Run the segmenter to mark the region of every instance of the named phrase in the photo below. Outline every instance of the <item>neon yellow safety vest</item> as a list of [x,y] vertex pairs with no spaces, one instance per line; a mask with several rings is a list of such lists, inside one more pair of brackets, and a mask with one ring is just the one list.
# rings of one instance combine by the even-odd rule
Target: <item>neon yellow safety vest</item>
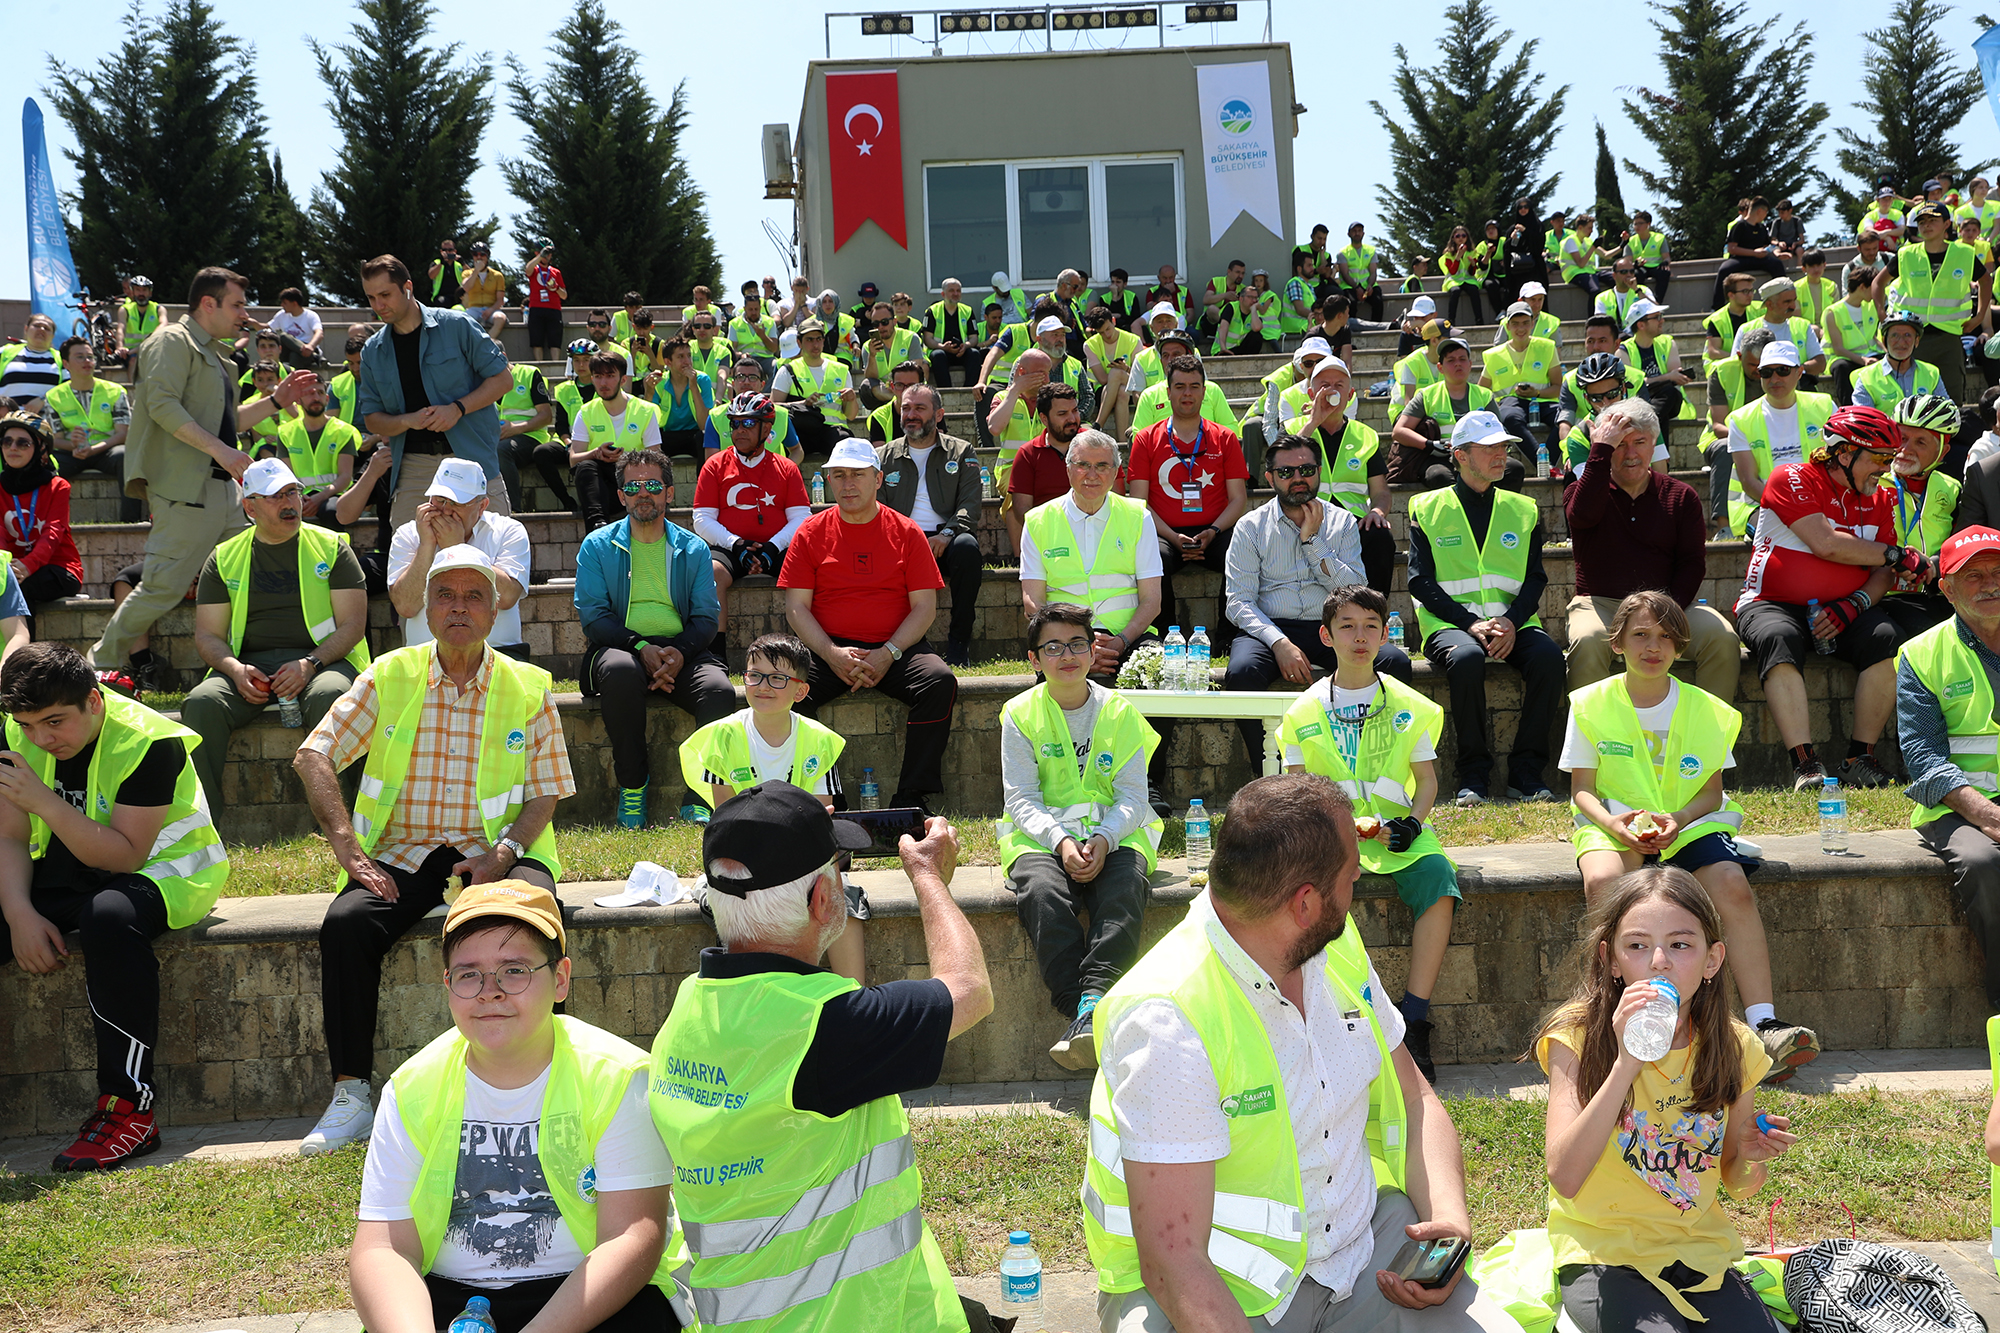
[[[1442,438],[1448,440],[1458,418],[1452,403],[1448,385],[1443,379],[1422,388],[1418,395],[1427,419],[1437,424]],[[1488,410],[1497,394],[1469,381],[1466,386],[1467,411]]]
[[[1212,910],[1200,902],[1101,999],[1095,1030],[1109,1033],[1137,1004],[1160,997],[1173,1003],[1196,1029],[1212,1065],[1230,1135],[1230,1154],[1215,1162],[1214,1209],[1205,1251],[1247,1316],[1254,1318],[1276,1307],[1302,1278],[1307,1254],[1303,1184],[1283,1076],[1261,1019],[1206,936]],[[1121,1141],[1102,1069],[1092,1088],[1089,1153],[1082,1190],[1085,1236],[1100,1291],[1115,1294],[1138,1290],[1143,1282],[1130,1211]],[[1327,990],[1344,1009],[1367,1014],[1381,1064],[1372,1082],[1366,1136],[1378,1186],[1405,1187],[1408,1114],[1369,985],[1369,962],[1358,930],[1350,928],[1325,948]]]
[[[1481,285],[1485,276],[1482,264],[1484,241],[1478,245],[1470,247],[1458,257],[1458,268],[1454,271],[1446,271],[1443,276],[1442,290],[1449,292],[1455,289]],[[1444,267],[1440,256],[1440,268]]]
[[[1286,713],[1280,725],[1281,744],[1299,748],[1305,770],[1325,777],[1346,791],[1358,814],[1371,814],[1385,822],[1412,814],[1417,784],[1412,755],[1420,739],[1436,746],[1443,719],[1443,708],[1392,677],[1378,676],[1379,693],[1373,711],[1362,725],[1356,765],[1349,766],[1335,740],[1336,725],[1317,693],[1302,693]],[[1424,856],[1446,854],[1435,832],[1427,823],[1410,848],[1394,853],[1376,838],[1359,839],[1362,864],[1370,873],[1387,874],[1404,868]]]
[[72,382],[63,382],[50,389],[45,396],[45,403],[57,416],[66,432],[83,426],[87,432],[87,443],[96,444],[108,438],[115,428],[114,407],[126,394],[124,387],[103,379],[96,379],[87,405],[78,399]]
[[1984,203],[1975,204],[1968,201],[1954,210],[1953,217],[1954,224],[1971,217],[1979,223],[1982,237],[1990,232],[1995,219],[2000,217],[2000,201],[1989,197]]
[[[1742,433],[1750,441],[1760,477],[1768,481],[1774,466],[1769,443],[1769,427],[1765,411],[1769,399],[1760,398],[1728,413],[1727,424]],[[1829,394],[1798,392],[1795,396],[1799,426],[1801,459],[1807,458],[1825,441],[1824,428],[1836,407]],[[1732,465],[1728,488],[1728,520],[1732,532],[1747,535],[1749,522],[1761,500],[1761,489],[1756,497],[1747,496]]]
[[1392,412],[1407,404],[1414,395],[1429,385],[1441,380],[1441,371],[1431,359],[1426,348],[1420,346],[1396,362],[1393,371],[1393,382],[1389,403]]
[[1643,237],[1636,232],[1628,239],[1628,248],[1636,262],[1643,267],[1657,267],[1665,244],[1665,234],[1657,230],[1651,230]]
[[934,331],[932,335],[942,344],[946,339],[947,319],[955,316],[958,323],[960,343],[969,346],[976,342],[982,319],[980,313],[969,303],[961,302],[955,311],[948,311],[945,302],[940,300],[928,308],[927,315]]
[[316,445],[303,418],[287,420],[279,427],[278,438],[288,452],[291,467],[308,497],[332,489],[338,483],[338,461],[343,449],[352,448],[358,451],[363,437],[355,427],[337,417],[322,416],[323,425]]
[[594,385],[589,385],[587,381],[581,384],[573,378],[560,381],[552,391],[552,397],[558,405],[563,408],[572,427],[580,414],[584,402],[583,387],[589,387],[594,395]]
[[[1856,372],[1852,378],[1853,387],[1867,391],[1872,406],[1886,414],[1906,396],[1890,371],[1886,357]],[[1916,395],[1939,393],[1941,375],[1937,367],[1921,360],[1913,360],[1913,388]]]
[[844,412],[842,397],[853,388],[849,367],[840,360],[823,358],[819,367],[811,367],[802,359],[785,363],[792,376],[791,396],[801,401],[818,405],[824,414],[840,420]]
[[[772,405],[775,414],[770,435],[766,442],[767,452],[783,456],[785,452],[785,441],[790,435],[789,411],[784,405]],[[732,448],[733,432],[728,419],[728,404],[721,404],[709,411],[708,418],[715,429],[720,449]]]
[[[436,647],[434,643],[395,649],[374,662],[374,682],[378,700],[377,721],[354,806],[352,822],[364,854],[370,854],[391,820],[413,753]],[[490,674],[475,781],[475,795],[487,845],[495,846],[524,807],[528,733],[550,687],[549,672],[489,650]],[[534,840],[525,856],[545,866],[558,883],[563,871],[551,822]]]
[[[1245,414],[1246,421],[1264,417],[1270,394],[1280,394],[1280,416],[1295,416],[1305,413],[1304,385],[1297,381],[1298,368],[1292,363],[1288,362],[1261,378],[1259,395],[1251,403]],[[1291,411],[1285,411],[1286,392],[1294,388],[1299,389],[1298,406]]]
[[1871,204],[1858,221],[1856,229],[1856,238],[1872,230],[1876,221],[1886,218],[1892,221],[1895,234],[1901,235],[1905,224],[1903,214],[1892,206],[1885,211],[1875,204]]
[[1345,271],[1348,276],[1342,280],[1344,285],[1358,287],[1369,282],[1369,269],[1375,258],[1376,248],[1366,244],[1357,246],[1351,244],[1338,251],[1337,260],[1346,266]]
[[[1529,547],[1539,520],[1536,503],[1525,496],[1497,489],[1492,492],[1493,504],[1484,546],[1476,546],[1468,518],[1454,490],[1447,488],[1416,495],[1410,501],[1409,518],[1428,538],[1437,582],[1447,596],[1482,618],[1503,616],[1522,587],[1528,571]],[[1418,604],[1419,629],[1425,640],[1446,625]],[[1538,613],[1517,628],[1540,626]]]
[[[1585,395],[1575,369],[1562,376],[1561,395],[1568,400],[1576,417],[1580,419],[1593,416],[1595,412]],[[1637,397],[1644,386],[1645,376],[1634,361],[1626,360],[1621,365],[1623,383],[1628,397]]]
[[[191,757],[202,741],[198,734],[143,705],[111,691],[99,689],[104,718],[88,768],[84,813],[97,824],[111,824],[118,792],[157,739],[179,738],[188,752],[176,781],[169,816],[136,872],[158,887],[167,909],[169,929],[185,928],[201,920],[215,904],[229,876],[229,861]],[[9,717],[5,724],[8,748],[23,756],[34,775],[45,785],[52,784],[56,759],[29,740],[26,732]],[[38,816],[28,816],[30,857],[38,861],[46,856],[53,836],[47,823]]]
[[[1657,372],[1661,374],[1678,371],[1680,365],[1672,335],[1659,334],[1649,349],[1643,349],[1652,353]],[[1636,337],[1627,338],[1622,344],[1629,365],[1639,370],[1642,382],[1645,378],[1644,357]],[[1691,396],[1692,385],[1683,387],[1681,408],[1675,420],[1694,420],[1697,415]]]
[[[1009,700],[1003,707],[1001,717],[1034,746],[1039,790],[1044,807],[1067,828],[1075,827],[1078,842],[1088,842],[1114,800],[1115,777],[1135,756],[1147,763],[1159,745],[1159,736],[1144,716],[1115,690],[1108,692],[1094,722],[1081,775],[1071,736],[1061,708],[1043,683]],[[1053,853],[1055,849],[1035,841],[1003,815],[994,825],[1000,848],[1003,873],[1025,852]],[[1155,869],[1163,822],[1154,815],[1119,844],[1140,853],[1149,874]]]
[[[1718,379],[1725,394],[1726,402],[1732,411],[1745,405],[1748,380],[1740,359],[1733,357],[1727,357],[1714,364],[1712,372]],[[1726,438],[1726,428],[1723,437],[1718,437],[1713,424],[1705,420],[1702,433],[1697,443],[1698,449],[1704,450],[1720,438]]]
[[143,305],[127,299],[123,304],[123,310],[126,321],[122,344],[129,350],[134,350],[159,327],[162,317],[162,307],[156,302],[149,302]]
[[[1697,687],[1678,682],[1678,697],[1658,769],[1622,673],[1571,693],[1571,716],[1581,735],[1597,751],[1596,793],[1614,816],[1637,809],[1665,813],[1683,810],[1724,767],[1742,723],[1742,713]],[[1694,840],[1714,832],[1739,833],[1742,825],[1742,807],[1725,794],[1722,807],[1682,827],[1661,856],[1668,859]],[[1573,844],[1578,854],[1595,850],[1628,850],[1583,813],[1572,800]]]
[[[1161,381],[1152,384],[1141,393],[1135,405],[1130,431],[1134,434],[1157,422],[1170,419],[1172,410],[1167,394],[1167,383]],[[1229,404],[1225,393],[1219,383],[1210,378],[1207,382],[1201,409],[1201,418],[1233,433],[1239,433],[1240,424]]]
[[1096,355],[1100,364],[1108,369],[1113,361],[1121,357],[1126,358],[1128,369],[1132,366],[1139,340],[1136,335],[1124,330],[1114,328],[1113,348],[1107,350],[1101,335],[1093,334],[1085,340],[1086,351]]
[[1595,257],[1590,253],[1596,249],[1595,237],[1585,238],[1572,229],[1565,238],[1576,243],[1576,255],[1588,257],[1590,262],[1577,263],[1572,260],[1570,251],[1566,250],[1558,242],[1557,250],[1561,267],[1561,278],[1565,282],[1580,274],[1595,272]]
[[705,420],[706,416],[717,405],[712,383],[700,371],[694,371],[682,395],[676,398],[670,373],[662,375],[654,390],[653,405],[660,409],[662,431],[666,429],[677,403],[686,408],[689,420],[697,426]]
[[[298,533],[298,579],[305,622],[315,644],[322,643],[335,632],[336,624],[331,596],[330,575],[342,547],[351,543],[347,533],[335,533],[315,524],[304,523]],[[217,571],[229,592],[231,608],[230,644],[232,653],[240,653],[248,614],[248,585],[256,528],[246,527],[216,548]],[[358,671],[368,668],[370,657],[365,632],[345,658]]]
[[[698,315],[705,315],[720,320],[722,312],[718,306],[712,303],[704,309],[699,309],[692,304],[682,307],[680,313],[680,323],[685,325]],[[618,325],[621,320],[629,321],[622,310],[613,316],[614,333],[621,333]]]
[[[276,440],[282,424],[291,418],[281,409],[251,424],[248,428],[259,442]],[[254,394],[241,404],[245,407],[265,399],[266,395],[260,392]]]
[[[1989,1164],[1991,1237],[1989,1252],[1996,1264],[1996,1271],[2000,1271],[2000,1165]],[[2000,1093],[2000,1013],[1989,1018],[1986,1030],[1989,1049],[1989,1060],[1993,1073],[1993,1085],[1996,1093]]]
[[1897,255],[1897,279],[1900,292],[1895,305],[1914,314],[1927,325],[1957,335],[1974,312],[1976,303],[1972,272],[1977,259],[1973,250],[1962,242],[1948,241],[1937,274],[1933,276],[1931,259],[1922,241],[1902,246]]
[[1621,293],[1615,287],[1608,287],[1599,293],[1594,304],[1594,313],[1609,315],[1617,321],[1621,333],[1627,328],[1630,312],[1639,301],[1648,297],[1641,287],[1635,285],[1630,291]]
[[[1951,760],[1965,775],[1971,786],[1990,800],[2000,799],[2000,723],[1995,722],[1993,693],[1981,661],[1960,636],[1960,621],[1956,615],[1905,643],[1899,651],[1899,662],[1910,666],[1920,683],[1937,699],[1948,731]],[[1949,805],[1940,804],[1912,812],[1911,827],[1919,828],[1951,812]]]
[[1872,301],[1864,299],[1858,308],[1843,300],[1831,304],[1822,317],[1821,326],[1831,343],[1833,334],[1836,329],[1847,356],[1854,357],[1881,354],[1883,350],[1879,341],[1879,316]]
[[1482,354],[1486,378],[1492,380],[1492,392],[1501,398],[1514,393],[1516,385],[1523,382],[1534,384],[1546,382],[1551,368],[1559,365],[1560,359],[1554,343],[1547,339],[1531,336],[1525,348],[1517,355],[1509,342],[1485,350]]
[[758,335],[759,328],[771,334],[773,345],[780,341],[774,318],[765,315],[753,322],[739,314],[730,319],[727,331],[727,340],[736,348],[754,357],[768,358],[776,354]]
[[[738,715],[711,722],[691,734],[678,750],[684,780],[692,791],[705,792],[709,782],[705,774],[715,774],[738,793],[758,784],[759,778],[746,735],[750,720]],[[794,756],[792,766],[786,780],[808,792],[821,775],[831,773],[845,746],[845,737],[809,718],[793,713]]]
[[734,978],[692,977],[683,984],[652,1048],[650,1098],[653,1120],[676,1165],[674,1193],[693,1262],[690,1284],[703,1328],[758,1333],[891,1329],[925,1333],[966,1333],[967,1321],[944,1258],[922,1217],[921,1184],[905,1110],[897,1096],[884,1096],[831,1119],[795,1107],[792,1084],[829,1000],[859,988],[848,978],[818,969],[808,974],[769,972]]
[[1046,588],[1044,604],[1062,601],[1082,605],[1091,611],[1095,626],[1112,634],[1120,634],[1136,612],[1139,601],[1137,561],[1141,541],[1151,540],[1146,503],[1129,497],[1107,494],[1104,502],[1112,508],[1089,570],[1082,565],[1081,548],[1064,510],[1067,496],[1049,501],[1030,510],[1023,524],[1041,557]]
[[351,425],[361,425],[356,419],[358,407],[358,392],[356,378],[353,372],[344,372],[334,377],[329,387],[330,413]]
[[[532,399],[532,390],[536,380],[542,378],[542,372],[528,364],[514,363],[509,366],[513,387],[503,396],[498,405],[499,416],[503,424],[523,423],[533,418],[537,408]],[[547,427],[521,433],[537,443],[549,442],[549,432]],[[542,386],[547,393],[546,380]]]
[[704,352],[697,341],[689,341],[688,346],[694,370],[698,373],[706,375],[718,393],[729,384],[731,373],[736,357],[736,350],[727,338],[718,337],[713,339],[708,350]]
[[1736,332],[1745,325],[1763,318],[1764,308],[1761,301],[1751,303],[1739,318],[1732,318],[1732,313],[1727,306],[1712,312],[1703,320],[1703,328],[1707,334],[1718,339],[1723,349],[1721,357],[1709,358],[1704,347],[1703,368],[1704,375],[1714,372],[1716,367],[1726,361],[1734,359],[1733,349]]
[[1804,276],[1794,281],[1794,287],[1798,295],[1798,302],[1804,318],[1814,326],[1818,326],[1825,314],[1833,305],[1841,303],[1840,295],[1832,281],[1823,277],[1815,281]]
[[1317,433],[1308,433],[1309,417],[1293,417],[1284,422],[1285,433],[1313,441],[1319,449],[1321,460],[1318,491],[1319,498],[1336,502],[1358,518],[1367,512],[1369,504],[1367,465],[1379,448],[1380,436],[1373,428],[1350,417],[1344,421],[1337,449],[1332,457],[1328,456],[1324,442]]
[[1029,325],[1025,323],[1008,324],[1003,330],[1006,345],[1000,349],[993,368],[988,377],[988,383],[1003,387],[1011,378],[1013,365],[1023,353],[1037,345]]
[[[553,1052],[533,1149],[558,1212],[578,1248],[587,1256],[598,1246],[596,1147],[614,1118],[635,1075],[648,1070],[648,1054],[633,1044],[571,1016],[553,1015]],[[454,1025],[424,1047],[391,1075],[398,1114],[410,1141],[422,1155],[423,1168],[412,1186],[409,1202],[422,1249],[421,1273],[430,1273],[449,1222],[460,1162],[467,1074],[467,1040]],[[690,1261],[682,1230],[669,1199],[670,1236],[652,1281],[669,1300],[692,1297],[675,1279],[684,1276]]]
[[1934,469],[1927,477],[1924,493],[1918,495],[1907,492],[1899,477],[1895,482],[1897,493],[1895,520],[1896,540],[1898,544],[1919,547],[1929,559],[1936,560],[1943,542],[1952,532],[1961,487],[1960,482]]
[[863,342],[861,356],[867,373],[871,378],[887,382],[895,368],[906,361],[913,360],[923,363],[925,359],[920,338],[904,329],[892,328],[889,342],[886,348],[879,348],[872,337]]
[[594,398],[580,406],[579,415],[586,428],[589,446],[594,449],[610,445],[626,451],[636,451],[644,447],[646,425],[650,422],[657,426],[662,425],[662,414],[656,405],[627,393],[622,423],[615,428],[609,410],[603,398]]
[[[826,335],[833,340],[824,350],[850,368],[858,367],[858,355],[854,348],[854,333],[856,322],[853,316],[843,312],[838,315],[836,329]],[[822,316],[815,316],[824,324],[827,320]]]

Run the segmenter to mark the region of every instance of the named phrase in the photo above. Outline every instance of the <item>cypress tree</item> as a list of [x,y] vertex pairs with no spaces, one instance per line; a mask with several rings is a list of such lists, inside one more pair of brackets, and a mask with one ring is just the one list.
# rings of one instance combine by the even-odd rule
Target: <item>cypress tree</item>
[[1465,224],[1477,240],[1487,219],[1505,219],[1517,198],[1527,197],[1539,212],[1561,177],[1537,178],[1554,143],[1565,104],[1567,85],[1544,98],[1539,92],[1543,76],[1533,71],[1537,40],[1524,41],[1508,56],[1512,30],[1494,31],[1496,19],[1486,0],[1463,0],[1445,10],[1449,28],[1439,43],[1440,64],[1416,69],[1402,45],[1394,48],[1398,64],[1394,85],[1403,111],[1393,117],[1378,101],[1369,103],[1391,138],[1392,180],[1376,190],[1382,218],[1397,255],[1437,254],[1455,225]]
[[245,274],[249,278],[251,299],[261,304],[276,305],[279,292],[290,286],[306,289],[306,266],[307,220],[291,194],[285,180],[281,154],[260,155],[256,245]]
[[1866,96],[1853,106],[1874,117],[1874,138],[1843,127],[1834,131],[1842,146],[1835,154],[1840,171],[1860,187],[1851,192],[1840,182],[1832,183],[1830,193],[1844,220],[1857,219],[1873,200],[1877,176],[1891,176],[1899,193],[1915,196],[1925,180],[1950,170],[1961,184],[1993,164],[1962,162],[1960,147],[1949,137],[1983,97],[1983,84],[1976,63],[1953,61],[1952,52],[1938,37],[1935,29],[1950,7],[1933,0],[1898,0],[1884,26],[1864,35],[1863,84]]
[[518,61],[510,61],[509,107],[527,129],[527,156],[502,162],[503,179],[525,210],[511,220],[525,260],[540,237],[554,241],[572,303],[614,306],[626,290],[639,290],[652,302],[679,301],[697,284],[720,290],[720,266],[707,225],[702,195],[679,152],[686,119],[684,84],[676,87],[670,105],[662,113],[639,70],[638,53],[619,38],[622,30],[598,0],[586,0],[553,36],[550,66],[537,84]]
[[1625,209],[1616,163],[1609,149],[1606,133],[1600,121],[1595,125],[1597,150],[1595,173],[1595,206],[1596,234],[1606,249],[1614,246],[1629,227],[1630,219]]

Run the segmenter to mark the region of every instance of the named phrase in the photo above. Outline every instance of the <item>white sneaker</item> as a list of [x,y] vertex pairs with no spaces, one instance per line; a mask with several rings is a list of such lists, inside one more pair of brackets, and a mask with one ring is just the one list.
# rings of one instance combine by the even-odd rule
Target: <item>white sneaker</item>
[[357,1141],[366,1140],[371,1134],[374,1115],[369,1085],[364,1081],[348,1080],[337,1083],[335,1093],[326,1111],[300,1144],[299,1153],[303,1156],[327,1154]]

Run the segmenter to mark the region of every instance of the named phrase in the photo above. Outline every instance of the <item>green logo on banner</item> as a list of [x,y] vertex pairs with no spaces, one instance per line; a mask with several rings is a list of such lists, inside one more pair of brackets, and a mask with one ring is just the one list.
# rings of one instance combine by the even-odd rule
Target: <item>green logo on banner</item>
[[1274,1085],[1263,1085],[1223,1099],[1220,1108],[1227,1117],[1236,1118],[1273,1112],[1276,1104]]

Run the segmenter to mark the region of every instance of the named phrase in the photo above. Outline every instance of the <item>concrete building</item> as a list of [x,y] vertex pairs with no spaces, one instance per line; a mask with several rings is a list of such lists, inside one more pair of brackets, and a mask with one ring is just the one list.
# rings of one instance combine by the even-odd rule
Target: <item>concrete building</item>
[[[1174,264],[1183,284],[1198,290],[1233,258],[1270,271],[1274,287],[1284,285],[1295,226],[1292,149],[1297,126],[1289,45],[1278,44],[811,62],[795,144],[801,268],[815,291],[831,287],[849,304],[863,282],[914,295],[921,311],[949,276],[963,281],[968,299],[983,298],[995,270],[1006,272],[1023,293],[1046,294],[1063,267],[1083,267],[1101,292],[1113,267],[1123,267],[1142,291],[1161,264]],[[900,146],[900,174],[881,154]],[[903,212],[896,216],[893,186],[900,175]]]

